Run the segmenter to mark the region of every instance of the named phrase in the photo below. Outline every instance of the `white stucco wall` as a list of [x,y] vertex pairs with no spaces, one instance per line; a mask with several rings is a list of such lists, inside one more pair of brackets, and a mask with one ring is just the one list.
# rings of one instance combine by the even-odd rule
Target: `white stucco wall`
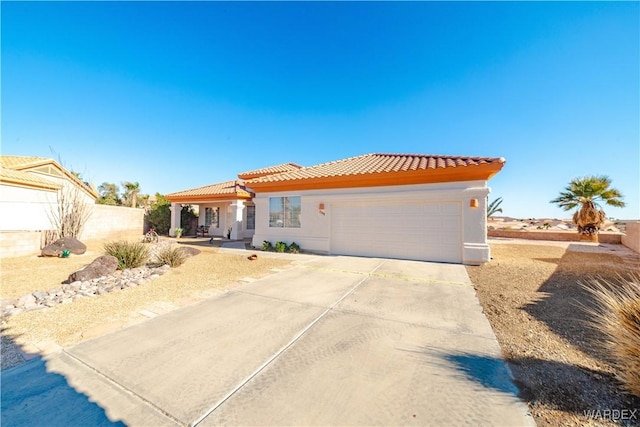
[[50,220],[50,217],[57,202],[57,192],[53,190],[48,190],[20,187],[8,185],[0,185],[0,230],[7,231],[28,231],[48,229],[52,228]]
[[[30,231],[52,229],[50,217],[57,212],[58,194],[57,190],[43,189],[14,185],[3,184],[0,187],[0,231]],[[91,205],[95,205],[95,199],[66,178],[37,173],[32,174],[62,186],[62,190],[68,194],[76,191],[82,202]]]
[[[291,192],[258,193],[253,200],[256,206],[256,228],[252,244],[259,248],[264,240],[272,242],[281,241],[288,243],[296,242],[305,250],[322,253],[331,253],[331,219],[332,205],[343,203],[364,203],[375,204],[379,203],[434,202],[444,201],[460,203],[461,209],[461,239],[460,244],[462,259],[465,264],[478,264],[490,260],[490,250],[487,243],[486,226],[486,201],[489,190],[486,181],[471,181],[467,182],[343,189],[297,191]],[[301,228],[269,228],[269,197],[301,196]],[[472,198],[477,200],[477,207],[470,207]],[[324,211],[319,210],[320,204],[324,204]]]

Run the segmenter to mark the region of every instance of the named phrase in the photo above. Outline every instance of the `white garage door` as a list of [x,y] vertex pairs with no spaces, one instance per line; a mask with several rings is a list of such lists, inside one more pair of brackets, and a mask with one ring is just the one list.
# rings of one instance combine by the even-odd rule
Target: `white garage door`
[[447,203],[393,204],[363,204],[333,205],[331,212],[331,250],[332,254],[355,255],[458,263],[462,262],[462,249],[460,205],[454,202]]

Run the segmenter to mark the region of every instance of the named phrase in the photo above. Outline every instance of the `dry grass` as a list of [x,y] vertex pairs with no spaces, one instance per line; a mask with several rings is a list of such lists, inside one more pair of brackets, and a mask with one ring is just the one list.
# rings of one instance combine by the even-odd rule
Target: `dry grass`
[[597,304],[595,308],[588,309],[588,313],[592,316],[591,325],[603,334],[604,339],[600,343],[606,353],[610,356],[616,369],[616,375],[628,391],[640,397],[640,275],[635,275],[630,279],[613,282],[604,280],[593,279],[584,285],[586,290],[592,294]]
[[[188,259],[184,264],[141,286],[100,296],[83,298],[72,303],[42,310],[27,312],[4,319],[2,333],[24,348],[30,349],[40,342],[52,342],[63,347],[72,345],[95,336],[100,331],[108,331],[133,324],[146,319],[140,312],[146,310],[160,314],[174,308],[191,304],[220,292],[236,283],[243,277],[259,278],[272,273],[271,269],[290,265],[289,261],[259,256],[256,261],[250,261],[244,256],[219,253],[217,247],[199,247],[203,252]],[[10,260],[14,268],[11,273],[3,268],[3,288],[5,279],[12,284],[20,283],[19,276],[27,275],[32,279],[28,285],[3,290],[3,295],[20,295],[38,289],[49,289],[55,287],[63,280],[80,264],[87,264],[101,253],[79,256],[70,259],[77,262],[73,268],[70,264],[61,264],[62,259],[43,259],[35,257],[28,259],[29,265],[22,265],[16,260]]]
[[[95,240],[84,242],[87,246],[87,251],[82,255],[76,255],[72,254],[67,258],[41,257],[37,255],[0,259],[0,298],[17,298],[28,293],[38,290],[45,291],[58,287],[61,282],[67,279],[70,274],[89,264],[97,257],[104,254],[104,244],[111,240]],[[134,235],[124,237],[130,241],[140,241],[142,237]]]
[[594,297],[579,284],[588,278],[597,276],[608,279],[627,274],[638,264],[630,266],[624,259],[628,253],[621,248],[572,245],[569,251],[566,246],[531,242],[522,244],[506,243],[491,243],[493,261],[479,267],[466,267],[469,275],[476,288],[478,297],[497,337],[505,358],[509,363],[517,384],[538,426],[586,426],[618,425],[607,420],[589,418],[585,411],[603,409],[640,409],[640,402],[624,392],[621,385],[614,377],[615,368],[607,357],[598,350],[598,344],[604,337],[587,325],[591,317],[583,307],[595,307]]

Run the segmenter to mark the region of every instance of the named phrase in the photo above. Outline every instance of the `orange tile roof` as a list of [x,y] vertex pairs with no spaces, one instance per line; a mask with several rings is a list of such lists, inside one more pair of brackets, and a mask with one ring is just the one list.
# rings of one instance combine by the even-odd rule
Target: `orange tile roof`
[[377,154],[358,156],[278,174],[264,176],[247,181],[247,185],[256,190],[264,191],[277,191],[332,188],[365,187],[371,186],[415,184],[437,182],[477,180],[487,180],[498,172],[506,161],[502,158],[427,155],[417,154]]
[[166,199],[172,202],[192,202],[214,200],[249,199],[254,195],[248,190],[247,190],[242,180],[233,180],[176,192],[165,195]]
[[295,171],[304,167],[294,163],[284,163],[279,165],[258,169],[249,171],[238,174],[238,177],[245,180],[257,178],[268,175],[277,174],[286,172]]

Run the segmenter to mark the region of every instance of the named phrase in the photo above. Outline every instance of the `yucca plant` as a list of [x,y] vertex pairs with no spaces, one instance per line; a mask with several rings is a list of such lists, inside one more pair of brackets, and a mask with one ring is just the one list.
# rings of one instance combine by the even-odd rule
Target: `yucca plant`
[[168,265],[171,267],[177,267],[184,263],[187,258],[187,256],[182,248],[178,248],[164,247],[156,254],[157,264],[162,265]]
[[122,240],[107,243],[103,246],[106,253],[115,257],[119,260],[118,269],[122,270],[130,268],[135,268],[143,265],[148,260],[150,253],[149,247],[143,243],[137,242],[130,242]]
[[636,274],[627,279],[621,279],[614,283],[604,280],[593,279],[583,286],[595,299],[596,307],[585,309],[591,316],[590,323],[594,329],[602,333],[604,340],[599,344],[612,361],[616,370],[616,375],[628,392],[640,397],[640,274]]

